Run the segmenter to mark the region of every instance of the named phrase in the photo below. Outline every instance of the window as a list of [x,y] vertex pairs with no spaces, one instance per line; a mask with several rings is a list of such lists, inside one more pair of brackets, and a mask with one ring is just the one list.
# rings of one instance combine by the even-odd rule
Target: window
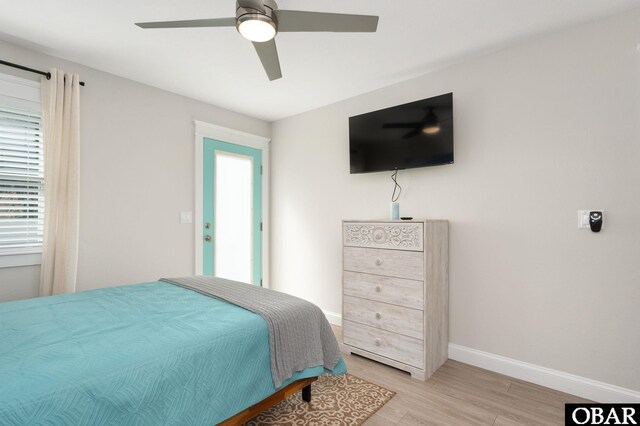
[[44,216],[44,175],[42,129],[40,106],[40,84],[32,81],[0,74],[0,267],[17,266],[39,264],[42,247]]

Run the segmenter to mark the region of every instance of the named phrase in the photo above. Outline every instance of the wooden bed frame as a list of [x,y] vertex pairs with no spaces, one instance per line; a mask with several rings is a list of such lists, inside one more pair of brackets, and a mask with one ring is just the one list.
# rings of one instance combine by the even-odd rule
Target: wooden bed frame
[[311,402],[311,384],[319,378],[313,377],[296,381],[292,383],[263,400],[218,424],[218,426],[240,426],[265,411],[299,391],[302,390],[302,399],[307,402]]

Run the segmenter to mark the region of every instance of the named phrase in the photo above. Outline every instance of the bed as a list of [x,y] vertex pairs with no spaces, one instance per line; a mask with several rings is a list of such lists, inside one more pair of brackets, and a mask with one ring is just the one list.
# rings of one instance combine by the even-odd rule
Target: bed
[[232,304],[166,282],[152,282],[0,304],[0,425],[38,424],[103,425],[147,424],[204,425],[218,424],[264,401],[282,389],[296,389],[292,383],[307,384],[305,380],[325,373],[344,374],[346,369],[342,357],[330,372],[321,365],[297,371],[276,389],[272,379],[269,351],[269,332],[263,317]]

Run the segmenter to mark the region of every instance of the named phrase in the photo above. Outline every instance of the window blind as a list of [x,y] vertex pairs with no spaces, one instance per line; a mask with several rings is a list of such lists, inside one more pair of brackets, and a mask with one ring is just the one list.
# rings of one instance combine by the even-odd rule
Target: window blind
[[32,111],[14,108],[0,104],[0,255],[39,252],[42,246],[44,219],[44,158],[42,138],[42,122],[40,113]]

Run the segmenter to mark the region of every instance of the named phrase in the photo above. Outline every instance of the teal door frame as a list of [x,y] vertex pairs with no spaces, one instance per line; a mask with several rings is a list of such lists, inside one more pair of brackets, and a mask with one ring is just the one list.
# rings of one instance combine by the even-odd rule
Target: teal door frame
[[[253,216],[252,220],[253,232],[253,273],[252,280],[254,285],[262,286],[262,150],[241,145],[234,144],[205,137],[203,141],[203,214],[203,235],[211,235],[215,227],[215,207],[214,203],[215,179],[215,152],[220,151],[252,157],[253,161]],[[214,275],[214,253],[216,236],[214,234],[211,242],[203,239],[202,261],[203,269],[203,275]],[[205,229],[205,223],[211,223],[211,228]]]

